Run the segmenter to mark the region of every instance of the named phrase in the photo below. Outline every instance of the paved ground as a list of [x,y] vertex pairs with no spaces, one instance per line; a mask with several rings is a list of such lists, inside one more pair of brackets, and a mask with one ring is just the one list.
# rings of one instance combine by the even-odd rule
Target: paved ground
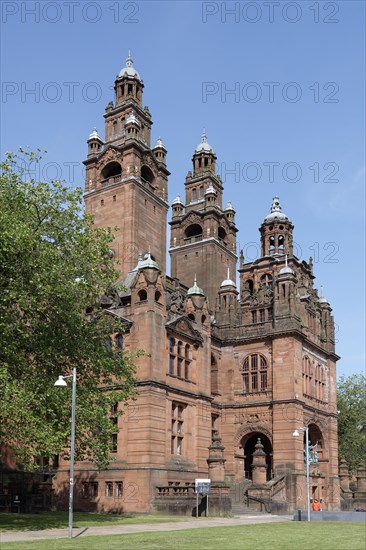
[[[142,532],[147,532],[168,531],[200,528],[217,527],[250,524],[281,522],[292,521],[292,516],[256,515],[244,515],[231,518],[203,518],[193,519],[186,522],[151,524],[108,526],[98,526],[86,528],[75,528],[72,536],[77,537],[120,534],[118,535]],[[67,529],[46,529],[41,531],[4,531],[0,532],[0,542],[30,541],[43,539],[58,538],[67,538]]]

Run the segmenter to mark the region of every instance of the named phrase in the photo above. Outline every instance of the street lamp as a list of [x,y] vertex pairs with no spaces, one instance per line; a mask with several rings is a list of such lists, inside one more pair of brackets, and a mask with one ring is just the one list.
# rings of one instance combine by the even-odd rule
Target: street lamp
[[293,432],[293,437],[297,437],[301,434],[298,432],[305,432],[305,451],[306,471],[306,475],[307,497],[307,521],[310,521],[310,476],[309,469],[310,465],[309,460],[309,430],[308,426],[304,426],[304,427],[297,429]]
[[74,478],[74,461],[75,439],[75,419],[76,397],[76,368],[73,368],[72,375],[64,376],[60,375],[54,385],[58,387],[64,387],[68,385],[65,379],[72,378],[72,404],[71,427],[71,438],[70,461],[70,473],[69,496],[69,511],[68,534],[68,538],[72,538],[73,520],[73,500]]

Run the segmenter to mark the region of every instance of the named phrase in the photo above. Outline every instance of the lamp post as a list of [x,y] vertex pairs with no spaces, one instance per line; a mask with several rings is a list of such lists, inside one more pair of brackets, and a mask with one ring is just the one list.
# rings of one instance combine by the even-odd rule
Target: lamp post
[[69,496],[69,510],[68,533],[68,538],[72,538],[73,520],[73,504],[74,482],[74,462],[75,440],[75,420],[76,398],[76,368],[73,368],[72,375],[64,376],[60,375],[54,385],[60,387],[64,387],[68,385],[65,379],[72,378],[72,404],[71,427],[71,438],[70,461],[70,473]]
[[307,498],[307,521],[310,521],[310,474],[309,470],[310,466],[309,459],[309,430],[308,426],[304,426],[304,427],[297,429],[293,432],[293,437],[297,437],[301,434],[298,432],[305,432],[305,451],[306,471],[306,476]]

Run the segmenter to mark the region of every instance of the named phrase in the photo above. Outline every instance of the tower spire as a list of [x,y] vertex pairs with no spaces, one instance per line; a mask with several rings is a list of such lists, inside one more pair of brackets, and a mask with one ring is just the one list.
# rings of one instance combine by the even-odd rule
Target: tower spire
[[133,65],[133,60],[131,56],[131,50],[128,50],[128,57],[126,59],[126,67],[132,67]]

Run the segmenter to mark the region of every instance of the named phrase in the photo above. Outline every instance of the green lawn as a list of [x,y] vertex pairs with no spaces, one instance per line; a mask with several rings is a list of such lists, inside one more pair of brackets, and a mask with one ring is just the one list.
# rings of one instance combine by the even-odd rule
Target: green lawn
[[1,550],[8,550],[27,549],[32,550],[61,550],[65,549],[110,550],[223,550],[239,550],[243,549],[270,550],[365,550],[366,544],[366,533],[364,524],[346,523],[320,523],[292,522],[294,523],[250,525],[227,527],[217,527],[169,532],[145,533],[134,534],[77,538],[72,540],[64,539],[16,543],[2,543]]
[[[193,519],[188,516],[177,516],[142,514],[128,514],[118,515],[103,513],[79,512],[74,512],[73,527],[85,527],[109,525],[142,524],[148,523],[177,522]],[[0,513],[0,531],[17,530],[40,530],[52,528],[66,528],[68,525],[68,512],[44,512],[46,513],[34,514]]]

